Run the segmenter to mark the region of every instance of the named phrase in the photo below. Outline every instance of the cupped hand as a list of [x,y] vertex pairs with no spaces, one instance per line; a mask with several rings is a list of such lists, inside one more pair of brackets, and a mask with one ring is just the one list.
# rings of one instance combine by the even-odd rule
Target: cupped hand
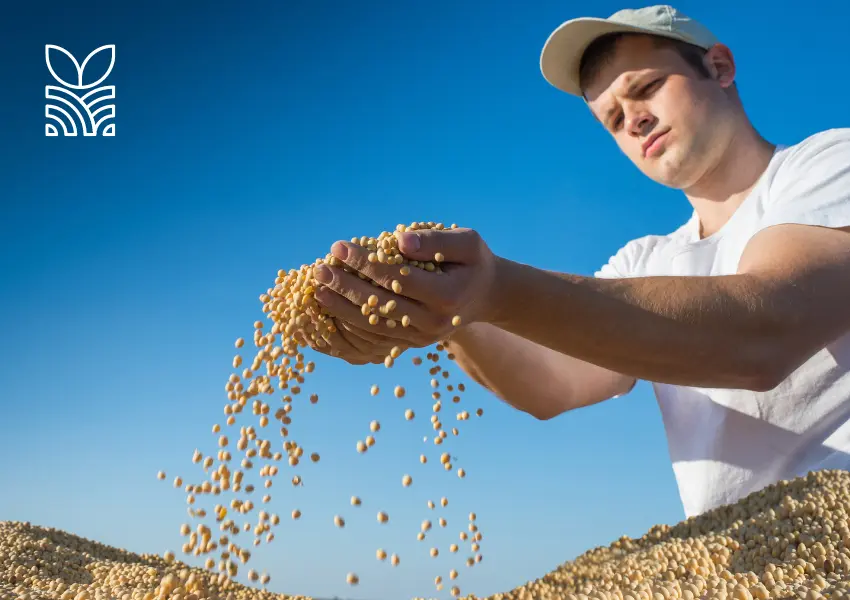
[[[355,272],[350,273],[341,268],[325,264],[315,269],[314,275],[321,284],[315,295],[316,300],[334,319],[338,332],[332,336],[330,354],[335,350],[364,364],[379,356],[386,357],[394,346],[402,350],[413,347],[425,347],[449,337],[458,326],[489,318],[493,310],[497,259],[477,232],[466,228],[442,230],[427,229],[396,234],[402,255],[409,260],[432,263],[440,253],[440,272],[411,267],[406,275],[401,274],[401,265],[368,261],[369,250],[347,241],[336,242],[331,249],[332,254]],[[368,303],[370,296],[375,296],[377,314],[364,313],[363,304]],[[357,273],[362,273],[367,279],[360,278]]]
[[[385,357],[393,352],[393,348],[398,345],[378,336],[371,339],[364,339],[353,332],[347,324],[339,322],[335,319],[331,319],[336,330],[329,337],[329,343],[322,339],[315,341],[300,331],[295,332],[294,336],[302,344],[310,347],[316,351],[329,356],[342,359],[352,365],[379,364],[385,362]],[[404,349],[400,347],[398,353]]]

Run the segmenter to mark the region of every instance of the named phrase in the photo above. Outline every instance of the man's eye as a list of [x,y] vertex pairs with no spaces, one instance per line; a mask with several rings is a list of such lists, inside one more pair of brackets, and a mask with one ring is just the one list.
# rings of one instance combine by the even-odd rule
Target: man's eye
[[645,94],[646,93],[655,87],[656,87],[657,84],[661,82],[661,79],[656,79],[651,82],[647,85],[642,88],[641,92]]
[[623,117],[622,114],[618,114],[611,122],[611,126],[613,129],[617,129],[620,125],[622,121]]

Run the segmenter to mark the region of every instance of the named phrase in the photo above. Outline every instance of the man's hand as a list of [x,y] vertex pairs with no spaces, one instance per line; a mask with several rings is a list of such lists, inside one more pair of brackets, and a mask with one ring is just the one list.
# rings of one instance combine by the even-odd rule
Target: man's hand
[[295,336],[298,341],[309,346],[316,351],[333,357],[340,358],[353,365],[374,364],[384,363],[385,358],[397,344],[387,339],[379,339],[372,342],[363,339],[348,329],[345,324],[339,323],[336,319],[332,319],[336,330],[330,337],[331,344],[325,343],[323,339],[318,344],[306,336],[300,331],[295,332]]
[[[408,260],[433,261],[439,252],[446,258],[440,263],[442,272],[430,272],[417,267],[410,268],[407,275],[400,275],[400,266],[368,261],[368,249],[345,241],[336,242],[331,249],[333,255],[355,271],[376,282],[377,286],[353,273],[326,264],[313,272],[322,285],[314,297],[333,318],[346,343],[361,352],[360,361],[369,355],[387,355],[394,345],[403,350],[412,347],[425,347],[449,337],[456,327],[452,322],[457,315],[463,325],[489,318],[495,273],[496,258],[478,234],[472,229],[459,228],[447,230],[421,230],[413,232],[397,233],[400,251]],[[379,314],[377,323],[373,325],[360,309],[372,294],[378,297],[378,306],[386,306],[390,300],[395,300],[395,308],[388,314]],[[409,317],[409,323],[402,325],[402,316]]]

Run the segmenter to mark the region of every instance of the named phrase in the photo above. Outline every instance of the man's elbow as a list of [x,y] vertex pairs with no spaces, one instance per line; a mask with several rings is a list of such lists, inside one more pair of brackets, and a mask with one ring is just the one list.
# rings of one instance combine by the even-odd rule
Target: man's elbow
[[530,407],[524,411],[537,420],[542,421],[547,421],[559,416],[574,408],[562,402],[547,402],[537,406]]
[[[811,354],[802,355],[798,352],[783,351],[783,344],[775,342],[764,345],[762,350],[752,353],[749,361],[744,361],[748,366],[741,375],[743,382],[742,388],[749,391],[762,392],[769,392],[777,387],[809,358]],[[753,360],[752,356],[759,356]],[[795,350],[799,350],[798,346]]]
[[566,409],[562,410],[544,412],[538,411],[528,413],[537,420],[542,421],[547,421],[552,419],[566,412]]
[[[542,421],[548,421],[565,413],[600,402],[604,399],[602,398],[580,402],[573,401],[571,402],[565,402],[561,400],[545,403],[540,406],[528,411],[527,412],[536,419]],[[609,396],[613,398],[618,396]]]
[[778,375],[776,369],[770,368],[765,368],[757,372],[750,374],[744,387],[747,391],[762,392],[768,392],[776,388],[787,377]]

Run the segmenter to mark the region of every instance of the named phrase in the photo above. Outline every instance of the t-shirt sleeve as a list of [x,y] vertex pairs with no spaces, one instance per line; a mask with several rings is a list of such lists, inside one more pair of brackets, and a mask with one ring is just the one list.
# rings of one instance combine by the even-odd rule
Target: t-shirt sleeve
[[602,265],[593,275],[597,278],[615,278],[638,277],[647,275],[647,265],[650,258],[657,249],[660,241],[664,239],[662,236],[649,235],[634,239],[625,244],[613,255],[609,258],[608,262]]
[[632,253],[632,249],[633,241],[621,248],[613,255],[609,258],[608,262],[604,264],[595,272],[594,277],[599,278],[608,278],[612,279],[630,277],[630,262],[629,258]]
[[850,129],[838,129],[816,134],[792,149],[771,187],[769,200],[766,205],[759,229],[782,224],[801,224],[834,228],[850,226]]

